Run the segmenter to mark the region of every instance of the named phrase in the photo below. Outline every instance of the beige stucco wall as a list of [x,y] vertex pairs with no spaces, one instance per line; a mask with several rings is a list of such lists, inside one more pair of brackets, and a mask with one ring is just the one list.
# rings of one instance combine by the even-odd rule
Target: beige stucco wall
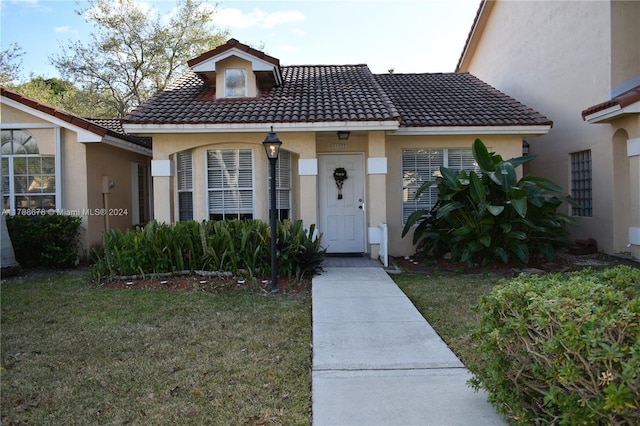
[[133,224],[131,214],[132,209],[131,162],[137,162],[149,165],[150,161],[149,157],[102,143],[77,143],[77,133],[69,129],[53,125],[49,128],[30,128],[28,124],[37,125],[50,125],[47,121],[31,114],[3,104],[1,112],[2,123],[21,123],[23,129],[29,131],[36,140],[41,154],[48,155],[55,155],[55,136],[59,133],[62,170],[62,182],[57,182],[62,188],[62,200],[57,200],[60,209],[59,213],[80,216],[82,221],[80,240],[82,254],[89,254],[92,246],[102,243],[102,233],[105,228],[105,217],[95,210],[104,208],[102,194],[102,175],[112,176],[117,185],[109,196],[109,207],[122,209],[117,216],[108,217],[110,229],[118,228],[123,229],[131,228]]
[[[529,140],[531,153],[539,157],[529,168],[531,174],[545,176],[570,191],[570,153],[591,149],[593,166],[593,217],[579,217],[580,226],[570,228],[573,238],[593,237],[598,241],[599,249],[611,253],[628,251],[620,230],[629,227],[630,212],[621,215],[620,197],[620,189],[615,181],[617,172],[614,163],[613,137],[618,128],[605,124],[591,124],[583,121],[580,111],[609,99],[611,88],[623,80],[640,76],[637,20],[639,4],[631,2],[614,2],[614,17],[609,1],[528,2],[499,1],[493,5],[486,27],[477,29],[476,36],[480,43],[467,54],[461,71],[468,71],[553,120],[555,124],[548,135]],[[612,34],[611,21],[618,23]],[[626,194],[626,200],[638,196]]]

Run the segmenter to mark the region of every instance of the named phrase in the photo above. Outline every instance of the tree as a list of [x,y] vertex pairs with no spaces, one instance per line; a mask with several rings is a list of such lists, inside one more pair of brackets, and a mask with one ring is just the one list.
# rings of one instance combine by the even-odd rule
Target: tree
[[9,48],[0,52],[0,84],[5,85],[9,85],[19,79],[22,63],[21,57],[24,55],[24,52],[18,44],[14,43],[9,46]]
[[560,244],[567,233],[563,227],[564,224],[577,224],[575,219],[555,211],[564,202],[575,205],[575,200],[558,194],[563,191],[558,185],[542,177],[528,176],[518,179],[515,168],[536,158],[532,155],[504,160],[499,155],[489,152],[481,140],[477,138],[472,146],[473,155],[482,173],[459,171],[443,167],[439,168],[441,175],[434,181],[425,182],[417,191],[416,198],[435,183],[438,188],[438,200],[431,210],[418,210],[409,216],[402,233],[403,238],[415,224],[413,243],[421,243],[428,254],[439,255],[449,252],[453,261],[476,262],[486,265],[501,261],[505,263],[512,261],[527,264],[532,255],[543,255],[549,259],[553,258],[556,245]]
[[107,97],[88,91],[79,89],[70,82],[56,78],[45,78],[41,76],[33,77],[30,80],[24,83],[15,86],[15,90],[27,96],[44,102],[80,116],[97,117],[114,117],[118,115],[118,112],[107,99]]
[[187,60],[224,43],[228,36],[228,32],[218,30],[212,22],[217,8],[206,4],[204,0],[178,0],[175,12],[165,24],[160,16],[147,8],[143,3],[136,3],[131,0],[90,0],[88,9],[77,11],[97,27],[88,43],[74,42],[63,48],[62,53],[49,59],[62,76],[86,91],[104,96],[111,107],[117,111],[119,116],[124,116],[133,108],[143,103],[156,93],[164,89],[186,70]]

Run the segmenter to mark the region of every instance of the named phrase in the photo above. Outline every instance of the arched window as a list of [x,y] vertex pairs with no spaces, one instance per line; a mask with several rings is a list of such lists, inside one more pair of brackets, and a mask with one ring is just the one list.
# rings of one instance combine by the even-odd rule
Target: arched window
[[30,214],[34,210],[44,211],[56,208],[55,196],[56,192],[55,179],[55,156],[40,155],[37,143],[33,137],[28,131],[22,130],[6,129],[1,131],[2,191],[4,209],[12,214]]

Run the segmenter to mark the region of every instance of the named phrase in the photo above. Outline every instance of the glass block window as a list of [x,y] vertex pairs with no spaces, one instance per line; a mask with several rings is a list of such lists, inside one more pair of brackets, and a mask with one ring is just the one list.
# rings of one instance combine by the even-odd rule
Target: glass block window
[[207,150],[207,176],[208,208],[209,218],[213,220],[234,219],[252,219],[254,214],[253,161],[253,154],[251,149],[228,149],[224,150]]
[[40,155],[37,143],[29,132],[22,130],[8,130],[1,130],[2,181],[3,207],[11,214],[30,214],[34,210],[47,210],[56,208],[56,199],[55,156]]
[[403,149],[402,154],[402,188],[403,194],[402,211],[403,225],[414,211],[424,209],[429,210],[435,205],[438,199],[438,188],[434,185],[422,192],[420,198],[416,199],[415,194],[422,184],[427,181],[434,181],[440,174],[440,167],[444,166],[452,169],[481,172],[473,156],[471,149]]
[[592,174],[591,151],[586,150],[571,154],[571,192],[572,196],[578,204],[578,206],[572,206],[572,212],[573,216],[592,217]]
[[247,96],[247,83],[246,70],[241,68],[230,68],[225,70],[225,97],[243,97]]
[[176,169],[178,200],[178,220],[182,221],[193,220],[193,163],[191,151],[183,151],[176,154]]
[[[281,150],[276,165],[276,201],[277,219],[282,220],[291,219],[291,164],[291,152]],[[270,201],[271,193],[270,184],[268,186],[268,204]],[[270,175],[270,164],[267,171]],[[270,203],[269,205],[269,213],[270,211]]]

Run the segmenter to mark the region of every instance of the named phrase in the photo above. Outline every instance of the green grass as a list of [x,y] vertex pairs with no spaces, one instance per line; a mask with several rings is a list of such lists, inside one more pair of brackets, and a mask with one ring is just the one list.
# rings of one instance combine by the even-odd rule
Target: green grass
[[191,291],[134,290],[109,290],[86,285],[83,277],[62,274],[45,278],[6,282],[1,285],[1,364],[0,371],[2,424],[205,424],[228,425],[269,423],[293,425],[309,423],[310,399],[311,324],[309,295],[268,297],[249,293],[221,295]]
[[391,276],[439,335],[465,364],[476,357],[470,337],[471,331],[479,317],[470,309],[479,302],[481,295],[489,293],[502,277],[494,275],[427,275],[407,273]]

